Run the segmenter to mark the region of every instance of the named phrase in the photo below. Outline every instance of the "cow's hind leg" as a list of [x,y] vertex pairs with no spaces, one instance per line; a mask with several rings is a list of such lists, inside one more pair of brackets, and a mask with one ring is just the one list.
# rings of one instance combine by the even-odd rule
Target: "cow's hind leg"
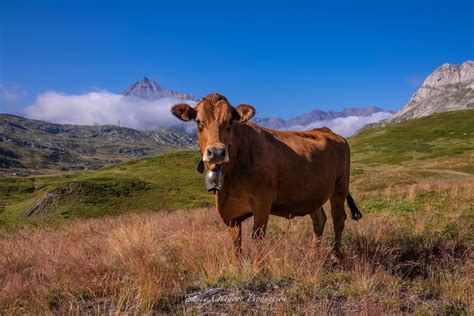
[[341,256],[341,245],[342,233],[344,229],[344,223],[347,217],[344,206],[345,201],[347,193],[341,194],[336,194],[330,199],[331,205],[331,212],[332,216],[335,235],[335,239],[334,250],[335,254],[339,257]]
[[315,235],[318,242],[319,243],[322,237],[325,225],[327,218],[325,213],[323,207],[321,207],[310,213],[310,216],[312,221],[313,229]]

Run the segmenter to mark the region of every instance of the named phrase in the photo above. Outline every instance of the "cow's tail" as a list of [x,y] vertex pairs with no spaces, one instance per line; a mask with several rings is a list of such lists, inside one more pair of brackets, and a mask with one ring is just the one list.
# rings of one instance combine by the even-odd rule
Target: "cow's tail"
[[350,193],[348,193],[347,198],[347,202],[350,209],[352,219],[357,221],[363,217],[362,214],[357,207]]

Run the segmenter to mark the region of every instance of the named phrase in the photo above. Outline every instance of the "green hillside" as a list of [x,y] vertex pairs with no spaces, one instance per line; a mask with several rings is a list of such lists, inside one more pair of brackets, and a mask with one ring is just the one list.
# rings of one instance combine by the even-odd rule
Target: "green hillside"
[[[212,205],[213,196],[205,191],[203,177],[194,170],[199,157],[196,151],[182,151],[161,154],[153,157],[109,166],[93,171],[50,176],[18,177],[5,177],[0,179],[0,226],[9,227],[18,223],[30,223],[36,225],[46,222],[50,224],[71,218],[96,217],[132,212],[171,210],[191,208]],[[357,194],[375,192],[391,187],[404,186],[425,181],[457,180],[470,178],[474,171],[474,111],[469,110],[438,114],[428,117],[379,128],[365,130],[350,139],[353,160],[351,191]]]
[[168,210],[199,207],[211,205],[212,201],[212,195],[206,192],[201,175],[194,170],[200,156],[196,152],[186,151],[178,151],[159,155],[145,159],[132,161],[102,168],[96,171],[50,176],[27,177],[23,178],[5,177],[0,180],[0,225],[8,225],[22,222],[39,223],[78,217],[98,217],[106,215],[115,215],[127,212],[134,212]]
[[406,161],[435,159],[458,156],[472,151],[474,147],[474,110],[464,110],[434,114],[430,116],[381,127],[363,130],[358,134],[351,138],[351,146],[353,150],[353,161],[362,163],[373,164],[379,163],[384,164],[399,164]]
[[349,139],[352,152],[352,183],[351,190],[367,192],[393,187],[429,182],[460,181],[474,174],[474,110],[462,110],[435,114],[430,116],[376,128],[364,130]]

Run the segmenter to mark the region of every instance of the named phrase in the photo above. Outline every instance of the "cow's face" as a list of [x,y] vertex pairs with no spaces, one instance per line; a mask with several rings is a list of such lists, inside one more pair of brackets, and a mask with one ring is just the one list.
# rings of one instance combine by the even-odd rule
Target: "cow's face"
[[217,169],[220,165],[229,161],[229,147],[231,143],[232,128],[234,123],[238,122],[242,123],[247,121],[256,113],[252,106],[244,104],[240,105],[236,108],[232,107],[224,96],[215,93],[205,96],[194,108],[189,105],[184,103],[178,104],[172,107],[171,113],[178,118],[184,121],[189,121],[194,120],[197,125],[197,134],[203,159],[209,169],[213,170]]

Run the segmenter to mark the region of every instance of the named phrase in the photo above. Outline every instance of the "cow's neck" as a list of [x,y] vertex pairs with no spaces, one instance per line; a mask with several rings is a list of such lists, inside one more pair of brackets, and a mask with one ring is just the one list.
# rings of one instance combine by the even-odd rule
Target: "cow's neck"
[[[246,124],[236,124],[232,130],[231,144],[229,148],[229,162],[222,166],[222,171],[224,174],[224,183],[221,191],[216,193],[215,199],[217,209],[224,221],[229,225],[231,219],[236,215],[232,210],[232,204],[236,194],[242,193],[242,186],[246,187],[245,180],[249,178],[247,174],[249,170],[257,161],[256,157],[259,155],[259,150],[251,140],[255,139],[258,134],[254,127]],[[243,207],[243,211],[248,210],[248,207]]]

